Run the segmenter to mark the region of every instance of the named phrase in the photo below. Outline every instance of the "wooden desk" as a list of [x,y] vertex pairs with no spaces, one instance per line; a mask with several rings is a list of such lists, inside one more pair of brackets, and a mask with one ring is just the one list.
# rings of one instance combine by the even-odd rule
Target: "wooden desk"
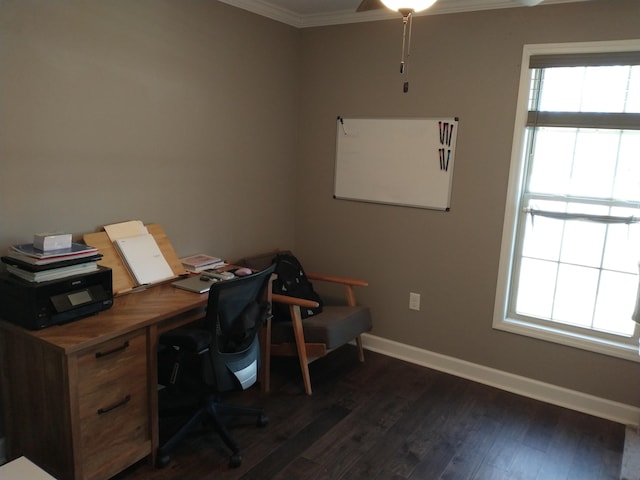
[[96,315],[61,326],[55,326],[37,331],[29,331],[4,321],[0,322],[0,352],[7,453],[9,459],[25,455],[61,480],[105,480],[148,455],[153,463],[159,440],[157,389],[157,338],[159,333],[202,318],[208,297],[175,288],[166,283],[144,291],[116,297],[112,308]]

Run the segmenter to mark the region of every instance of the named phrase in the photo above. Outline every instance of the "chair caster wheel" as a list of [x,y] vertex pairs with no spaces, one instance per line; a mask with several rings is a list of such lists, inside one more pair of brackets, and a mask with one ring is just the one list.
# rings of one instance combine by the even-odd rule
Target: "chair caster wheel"
[[229,467],[232,468],[238,468],[241,464],[242,460],[242,456],[238,453],[232,454],[229,460]]
[[169,455],[166,455],[162,456],[158,456],[156,459],[156,468],[163,468],[167,466],[170,462],[170,460],[171,460]]
[[257,426],[260,427],[264,427],[268,425],[269,421],[268,415],[262,414],[258,417],[257,422]]

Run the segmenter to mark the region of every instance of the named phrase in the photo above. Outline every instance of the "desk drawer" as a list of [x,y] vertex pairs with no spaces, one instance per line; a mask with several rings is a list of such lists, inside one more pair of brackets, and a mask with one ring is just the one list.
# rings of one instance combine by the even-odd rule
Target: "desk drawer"
[[107,342],[78,356],[78,383],[80,446],[80,456],[83,466],[83,479],[108,478],[122,469],[150,453],[151,445],[148,404],[147,355],[146,333],[142,331]]

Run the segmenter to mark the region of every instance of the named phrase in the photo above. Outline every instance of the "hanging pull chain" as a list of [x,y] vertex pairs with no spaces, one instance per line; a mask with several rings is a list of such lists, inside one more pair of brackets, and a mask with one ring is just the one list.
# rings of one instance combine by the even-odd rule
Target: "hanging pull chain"
[[404,74],[405,68],[405,54],[406,34],[407,30],[408,16],[403,16],[403,28],[402,45],[402,49],[400,67],[400,74]]
[[[405,76],[405,81],[403,85],[403,92],[407,93],[409,88],[408,75],[408,64],[410,53],[411,40],[412,20],[413,16],[412,15],[413,11],[409,9],[404,9],[399,11],[401,12],[403,17],[403,27],[402,50],[402,55],[400,65],[400,74]],[[407,33],[407,24],[408,26],[408,36]],[[406,57],[405,54],[405,45],[406,47]]]

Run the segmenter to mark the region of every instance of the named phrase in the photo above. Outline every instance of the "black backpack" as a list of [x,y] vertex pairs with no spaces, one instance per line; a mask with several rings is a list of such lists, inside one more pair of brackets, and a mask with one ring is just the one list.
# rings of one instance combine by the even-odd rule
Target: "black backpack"
[[[300,308],[302,318],[306,318],[318,314],[322,312],[323,302],[319,295],[315,292],[311,283],[306,276],[302,267],[299,261],[294,255],[287,253],[280,253],[275,256],[272,261],[276,266],[274,272],[277,276],[272,285],[272,289],[273,293],[315,301],[319,303],[319,306],[315,308]],[[273,303],[274,320],[291,320],[290,310],[288,305]]]

